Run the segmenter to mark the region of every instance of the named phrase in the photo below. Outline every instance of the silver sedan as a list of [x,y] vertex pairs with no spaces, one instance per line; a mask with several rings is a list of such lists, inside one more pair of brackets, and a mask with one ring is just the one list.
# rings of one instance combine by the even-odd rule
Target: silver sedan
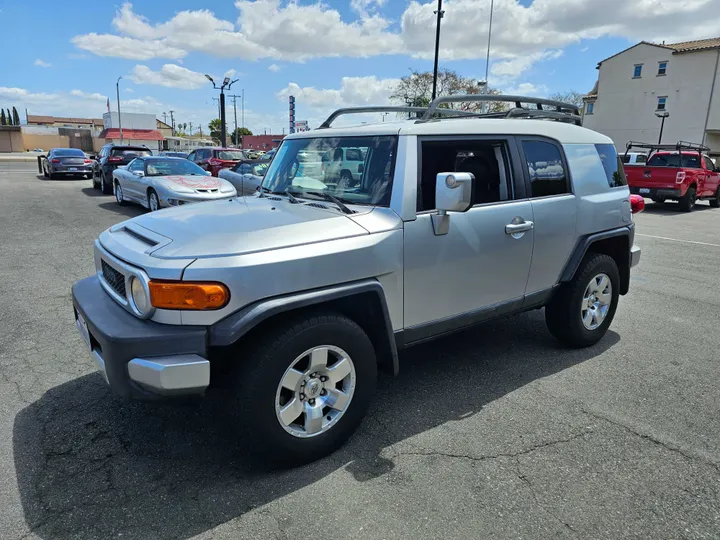
[[237,196],[237,191],[232,184],[220,178],[211,177],[209,172],[203,170],[193,162],[180,158],[147,156],[136,158],[125,167],[119,167],[113,171],[113,187],[116,200],[120,206],[133,201],[153,211],[161,208],[211,200],[227,199]]
[[269,161],[251,160],[243,160],[230,169],[222,169],[218,174],[219,177],[233,184],[240,196],[252,195],[256,191],[263,180],[269,165]]

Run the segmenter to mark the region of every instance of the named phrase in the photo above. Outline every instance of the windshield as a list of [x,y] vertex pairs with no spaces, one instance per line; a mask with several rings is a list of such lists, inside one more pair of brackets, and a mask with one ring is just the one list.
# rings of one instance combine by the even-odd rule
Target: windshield
[[154,159],[152,160],[146,160],[146,176],[188,175],[205,175],[205,171],[193,162],[182,159]]
[[84,152],[78,149],[57,149],[53,150],[53,154],[58,157],[69,156],[85,157]]
[[262,163],[252,166],[252,174],[256,176],[265,176],[266,173],[269,165],[269,163]]
[[216,152],[216,158],[222,160],[239,160],[244,159],[243,153],[240,151],[234,151],[220,150]]
[[187,158],[188,154],[179,152],[165,152],[161,155],[169,157],[174,157]]
[[136,156],[152,156],[152,151],[145,149],[120,148],[119,148],[113,148],[110,155],[113,156],[126,156],[126,157],[131,155]]
[[[397,140],[395,136],[307,138],[287,140],[283,142],[269,166],[262,185],[268,191],[280,194],[288,190],[297,195],[303,192],[319,192],[332,195],[344,203],[389,206]],[[328,160],[323,157],[339,155],[336,150],[347,148],[360,149],[366,158],[361,162],[345,163],[341,160]]]
[[652,167],[672,167],[677,168],[681,167],[690,168],[700,168],[699,154],[682,154],[674,153],[672,154],[654,154],[647,162],[647,166]]

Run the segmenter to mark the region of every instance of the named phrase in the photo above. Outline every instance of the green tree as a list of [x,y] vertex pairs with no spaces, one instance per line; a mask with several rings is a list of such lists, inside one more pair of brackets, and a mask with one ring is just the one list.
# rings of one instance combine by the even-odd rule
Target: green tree
[[16,126],[19,126],[20,124],[20,118],[17,110],[16,107],[13,107],[12,111],[13,115],[13,121]]
[[4,109],[0,109],[0,125],[7,125],[6,116],[5,118],[5,113]]
[[[431,71],[423,72],[411,70],[411,74],[401,78],[393,90],[390,99],[397,104],[419,107],[428,107],[432,97],[433,75]],[[480,94],[482,89],[476,80],[460,76],[457,72],[447,69],[438,70],[437,97],[443,96],[469,94]],[[443,107],[467,111],[479,111],[483,104],[478,101],[468,102],[452,103],[444,104]],[[499,112],[508,108],[507,103],[491,102],[488,107],[489,112]],[[487,93],[494,95],[500,94],[499,90],[490,88]]]
[[11,115],[9,107],[7,110],[6,116],[6,120],[8,125],[14,125],[13,122],[12,116]]
[[211,138],[218,139],[216,140],[221,140],[221,120],[216,118],[216,119],[211,120],[208,126],[210,133]]
[[243,136],[249,136],[253,135],[252,131],[244,127],[236,128],[234,132],[231,135],[231,139],[233,144],[237,145],[241,143]]

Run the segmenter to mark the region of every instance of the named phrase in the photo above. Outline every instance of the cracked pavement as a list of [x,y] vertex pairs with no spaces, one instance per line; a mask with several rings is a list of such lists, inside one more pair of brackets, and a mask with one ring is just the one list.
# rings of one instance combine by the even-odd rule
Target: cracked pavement
[[[29,165],[0,163],[0,288],[0,508],[0,539],[188,539],[285,539],[316,536],[381,539],[490,538],[720,538],[720,337],[717,331],[720,321],[714,271],[720,261],[720,210],[710,210],[704,202],[690,215],[652,204],[638,219],[638,242],[644,255],[608,335],[600,344],[582,351],[560,349],[546,331],[541,310],[502,320],[407,351],[401,358],[401,374],[396,378],[382,375],[369,416],[347,446],[325,460],[290,471],[271,471],[248,457],[253,434],[236,434],[221,390],[203,399],[167,404],[125,403],[113,397],[92,364],[73,323],[70,284],[93,272],[92,242],[102,229],[143,211],[135,207],[119,208],[111,198],[90,190],[90,180],[45,181]],[[717,244],[713,247],[653,237]]]

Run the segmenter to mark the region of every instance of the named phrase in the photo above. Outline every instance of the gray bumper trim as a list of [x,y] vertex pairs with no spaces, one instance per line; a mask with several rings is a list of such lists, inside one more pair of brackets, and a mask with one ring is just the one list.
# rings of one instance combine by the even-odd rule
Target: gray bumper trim
[[631,248],[630,257],[630,264],[631,268],[635,266],[639,263],[641,255],[641,250],[638,246],[634,246]]
[[149,390],[162,394],[187,394],[202,393],[210,384],[210,361],[196,354],[181,355],[165,357],[158,357],[150,359],[136,358],[128,362],[128,372],[130,379]]
[[97,350],[91,350],[91,356],[97,368],[105,379],[105,381],[109,383],[106,370],[105,363],[102,357]]

